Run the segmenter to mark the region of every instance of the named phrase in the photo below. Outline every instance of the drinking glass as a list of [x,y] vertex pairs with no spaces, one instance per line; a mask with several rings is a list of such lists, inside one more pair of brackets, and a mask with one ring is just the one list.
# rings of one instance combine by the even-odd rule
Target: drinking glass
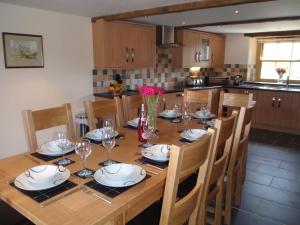
[[109,133],[111,134],[109,135],[113,135],[114,133],[114,120],[110,118],[106,118],[104,119],[103,120],[103,124],[104,132]]
[[143,127],[143,131],[142,136],[143,139],[147,141],[143,144],[142,145],[143,148],[147,148],[152,146],[153,144],[150,143],[150,140],[154,137],[155,133],[155,128],[150,126],[149,123],[149,118],[148,116]]
[[62,160],[59,161],[58,164],[63,166],[70,163],[71,161],[69,159],[65,158],[65,152],[67,148],[71,147],[71,143],[70,142],[67,138],[66,134],[63,132],[55,132],[53,136],[53,140],[58,142],[58,144],[57,146],[61,149],[62,153]]
[[187,108],[185,108],[182,114],[182,119],[184,123],[185,127],[185,130],[189,130],[188,127],[190,119],[191,121],[191,116]]
[[92,174],[92,171],[86,168],[86,161],[88,157],[91,153],[91,144],[89,140],[87,139],[81,139],[80,141],[75,144],[75,151],[77,155],[81,158],[82,162],[82,170],[77,174],[80,176],[88,177],[89,176]]
[[111,152],[115,145],[116,144],[114,135],[113,134],[112,136],[110,131],[106,132],[104,132],[102,142],[103,147],[105,148],[107,152],[108,160],[105,161],[104,164],[106,166],[113,164],[114,162],[115,161],[111,160]]
[[181,107],[180,104],[174,104],[173,111],[174,109],[175,115],[175,119],[172,121],[176,123],[180,122],[180,118],[179,115]]

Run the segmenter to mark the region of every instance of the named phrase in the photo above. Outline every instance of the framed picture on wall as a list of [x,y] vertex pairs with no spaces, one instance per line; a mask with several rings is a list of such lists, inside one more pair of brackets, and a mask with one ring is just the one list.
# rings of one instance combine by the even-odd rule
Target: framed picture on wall
[[44,67],[43,50],[43,39],[41,35],[20,34],[16,33],[9,33],[3,32],[2,35],[3,40],[4,58],[6,68],[40,68]]

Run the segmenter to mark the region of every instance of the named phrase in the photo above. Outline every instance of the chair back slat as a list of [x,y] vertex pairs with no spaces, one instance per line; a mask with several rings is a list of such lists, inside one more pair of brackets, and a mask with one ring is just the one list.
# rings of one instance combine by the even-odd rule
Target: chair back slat
[[96,129],[97,128],[95,119],[101,120],[106,117],[111,117],[115,122],[118,127],[122,125],[123,123],[123,114],[121,102],[119,97],[115,97],[114,99],[104,100],[95,101],[93,102],[89,100],[84,102],[85,107],[88,117],[88,121],[90,130]]
[[220,97],[218,115],[221,116],[223,115],[223,107],[226,106],[230,108],[233,108],[248,107],[252,104],[253,100],[253,94],[251,93],[247,94],[229,93],[224,93],[224,91],[221,91],[220,93]]
[[212,90],[208,90],[194,91],[184,89],[184,104],[189,104],[191,108],[191,111],[196,111],[199,106],[202,105],[207,105],[208,109],[211,110],[212,102],[213,91]]
[[[170,158],[166,183],[161,216],[160,221],[160,225],[181,225],[188,220],[196,222],[198,210],[200,206],[203,192],[203,186],[212,165],[212,156],[215,154],[212,152],[214,144],[214,137],[215,131],[210,128],[208,134],[204,135],[200,140],[188,145],[181,147],[171,145]],[[179,182],[183,178],[193,174],[193,173],[198,171],[198,175],[197,182],[193,189],[184,197],[176,202],[177,191]]]
[[63,105],[63,106],[45,109],[33,111],[31,110],[26,110],[22,111],[24,123],[26,136],[29,147],[30,152],[35,152],[38,146],[37,143],[36,132],[42,130],[62,125],[66,125],[68,138],[73,140],[75,137],[75,131],[71,107],[71,104],[68,103]]
[[[208,149],[209,147],[210,142],[205,139],[209,139],[210,137],[206,135],[201,138],[202,139],[200,143],[192,143],[185,148],[185,153],[183,156],[183,158],[180,173],[180,179],[187,176],[198,170],[199,168],[207,158],[207,151],[200,151],[199,153],[199,149]],[[197,147],[193,146],[195,145],[199,146]]]
[[122,98],[122,102],[124,117],[124,122],[126,122],[140,116],[138,115],[142,102],[143,104],[143,96],[139,94],[137,95],[129,96],[123,95]]

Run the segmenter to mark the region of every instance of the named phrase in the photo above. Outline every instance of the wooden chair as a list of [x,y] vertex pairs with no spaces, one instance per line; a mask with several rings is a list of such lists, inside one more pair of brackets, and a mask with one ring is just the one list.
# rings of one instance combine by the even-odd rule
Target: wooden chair
[[226,190],[225,207],[224,220],[225,224],[230,225],[231,223],[231,217],[232,203],[234,198],[236,205],[240,205],[241,193],[241,189],[243,181],[243,174],[246,168],[247,152],[247,148],[250,129],[252,117],[253,109],[256,104],[252,104],[249,108],[241,107],[239,113],[236,127],[234,136],[233,143],[228,166],[226,184]]
[[[237,112],[235,111],[231,116],[227,118],[217,119],[215,123],[216,133],[216,140],[213,148],[215,153],[212,167],[212,171],[209,178],[204,191],[204,196],[202,200],[204,203],[200,209],[198,217],[198,224],[203,225],[207,223],[216,225],[220,225],[222,220],[223,204],[224,178],[226,171],[228,162],[228,158],[231,150],[233,137],[236,120]],[[213,210],[209,205],[214,198],[215,200],[215,207]],[[213,219],[206,215],[207,212],[214,213],[214,219]]]
[[72,113],[71,104],[67,103],[59,107],[44,109],[35,111],[29,110],[25,110],[22,112],[24,121],[25,129],[26,136],[29,147],[29,152],[35,152],[38,147],[36,133],[38,131],[62,125],[66,125],[67,129],[67,134],[69,139],[75,139],[75,132]]
[[105,100],[93,101],[89,101],[91,100],[84,101],[85,109],[87,113],[88,118],[89,130],[93,130],[97,128],[96,119],[101,120],[106,117],[111,117],[115,122],[117,127],[119,127],[123,125],[124,124],[123,119],[123,114],[122,105],[121,101],[119,97],[115,97],[114,99]]
[[219,106],[218,111],[218,115],[219,117],[224,116],[224,114],[223,110],[224,106],[228,108],[225,116],[229,116],[232,111],[232,109],[236,109],[242,107],[247,107],[251,105],[253,101],[253,95],[252,93],[248,94],[229,93],[224,93],[224,91],[221,91],[220,93]]
[[[208,134],[204,136],[198,141],[191,144],[180,147],[172,145],[170,152],[170,158],[164,195],[160,221],[160,225],[182,225],[189,219],[189,225],[195,225],[197,217],[198,210],[202,202],[203,190],[204,185],[207,181],[209,171],[211,171],[213,157],[216,153],[213,151],[214,141],[214,135],[215,131],[210,128]],[[179,181],[198,171],[198,176],[196,184],[192,190],[180,200],[176,201]]]
[[184,96],[183,100],[184,104],[188,104],[189,105],[192,112],[197,111],[198,108],[202,105],[206,105],[209,110],[211,111],[212,107],[212,103],[213,91],[211,90],[209,90],[193,91],[185,89],[184,92]]
[[122,104],[123,108],[124,120],[125,123],[130,120],[135,119],[133,118],[139,117],[139,112],[141,105],[143,102],[143,96],[139,94],[137,95],[129,96],[123,95],[122,98]]

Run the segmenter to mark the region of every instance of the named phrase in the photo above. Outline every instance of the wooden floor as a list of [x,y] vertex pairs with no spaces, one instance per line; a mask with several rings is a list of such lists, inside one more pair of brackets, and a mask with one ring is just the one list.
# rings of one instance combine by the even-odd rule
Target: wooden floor
[[[242,204],[240,208],[233,208],[233,225],[300,225],[300,136],[272,132],[260,130],[252,130],[251,135],[251,140],[249,144],[249,149],[246,181],[243,189]],[[0,225],[27,225],[31,224],[20,215],[0,200]],[[157,205],[148,210],[148,216],[151,216],[152,213],[158,215]],[[141,225],[146,224],[144,219]]]

